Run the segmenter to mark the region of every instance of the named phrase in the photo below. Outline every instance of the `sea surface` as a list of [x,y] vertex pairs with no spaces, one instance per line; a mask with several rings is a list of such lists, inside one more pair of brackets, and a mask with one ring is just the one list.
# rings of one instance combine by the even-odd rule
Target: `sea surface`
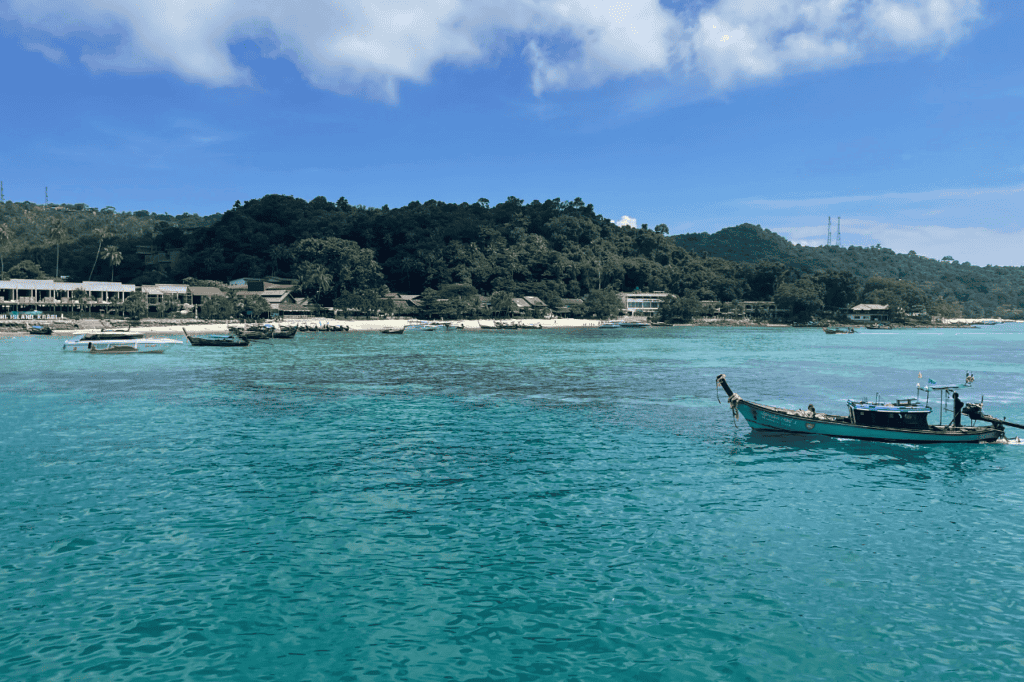
[[919,382],[958,383],[971,370],[977,381],[961,395],[998,416],[1024,423],[1024,324],[973,329],[867,331],[831,337],[816,329],[730,328],[571,329],[515,332],[309,333],[241,348],[175,347],[164,355],[96,356],[61,352],[62,338],[24,337],[0,339],[0,680],[458,680],[1024,680],[1024,446],[1008,444],[911,446],[754,433],[734,420],[714,380],[723,371],[735,392],[757,402],[843,413],[846,399],[912,397]]

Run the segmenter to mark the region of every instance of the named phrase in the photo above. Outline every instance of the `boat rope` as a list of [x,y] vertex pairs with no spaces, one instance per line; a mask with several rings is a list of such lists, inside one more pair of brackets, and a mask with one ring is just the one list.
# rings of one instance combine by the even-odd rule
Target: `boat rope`
[[738,410],[738,405],[741,399],[738,394],[734,393],[728,398],[728,403],[732,411],[735,420],[738,421],[740,416]]
[[716,379],[716,398],[721,405],[721,401],[718,389],[721,387],[725,379],[725,375],[721,373]]

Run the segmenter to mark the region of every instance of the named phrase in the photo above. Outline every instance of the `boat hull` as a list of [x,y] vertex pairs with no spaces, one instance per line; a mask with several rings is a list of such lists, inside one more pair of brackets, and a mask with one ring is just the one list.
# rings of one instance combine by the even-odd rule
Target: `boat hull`
[[825,415],[805,416],[797,411],[780,409],[740,400],[735,405],[738,412],[748,423],[752,429],[842,438],[902,443],[971,443],[992,442],[1003,436],[1003,430],[992,426],[976,426],[954,427],[931,426],[921,430],[865,426],[851,423],[848,418]]
[[128,340],[66,341],[64,345],[65,351],[99,354],[157,353],[163,353],[169,346],[182,344],[181,341],[169,339],[132,339]]

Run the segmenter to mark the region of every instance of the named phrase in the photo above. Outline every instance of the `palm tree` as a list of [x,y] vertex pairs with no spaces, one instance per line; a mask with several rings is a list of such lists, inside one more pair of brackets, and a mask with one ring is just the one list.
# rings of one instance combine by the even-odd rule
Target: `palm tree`
[[96,255],[94,259],[94,264],[90,272],[88,280],[91,281],[99,258],[103,240],[111,236],[110,230],[105,226],[101,226],[94,229],[93,233],[98,239],[98,243]]
[[322,293],[329,291],[333,283],[333,278],[324,264],[312,263],[307,261],[302,263],[299,267],[298,272],[301,289],[307,292],[314,292],[313,300],[318,303]]
[[[12,231],[8,226],[7,223],[0,223],[0,247],[4,241],[9,243]],[[0,274],[6,271],[3,264],[3,252],[0,248]]]
[[274,275],[278,275],[278,268],[281,261],[286,259],[292,254],[289,248],[280,244],[278,244],[271,247],[269,251],[269,255],[273,266],[272,270]]
[[57,219],[52,225],[49,232],[49,240],[57,246],[55,277],[56,281],[60,279],[59,274],[59,264],[60,248],[61,244],[67,240],[68,234],[67,228],[63,226],[62,219]]
[[113,245],[108,245],[103,250],[102,255],[103,259],[109,261],[111,268],[111,282],[113,282],[113,278],[114,268],[121,263],[123,259],[120,251]]

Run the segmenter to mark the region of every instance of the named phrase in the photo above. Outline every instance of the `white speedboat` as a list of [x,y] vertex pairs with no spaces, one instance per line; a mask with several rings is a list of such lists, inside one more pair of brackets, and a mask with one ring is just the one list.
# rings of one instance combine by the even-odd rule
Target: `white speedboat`
[[81,334],[66,341],[63,347],[65,351],[79,352],[116,354],[129,353],[162,353],[168,348],[176,344],[181,345],[183,341],[169,338],[149,337],[140,332],[103,330],[105,331]]
[[404,331],[408,332],[415,331],[436,331],[440,325],[434,323],[423,321],[415,321],[405,324]]

